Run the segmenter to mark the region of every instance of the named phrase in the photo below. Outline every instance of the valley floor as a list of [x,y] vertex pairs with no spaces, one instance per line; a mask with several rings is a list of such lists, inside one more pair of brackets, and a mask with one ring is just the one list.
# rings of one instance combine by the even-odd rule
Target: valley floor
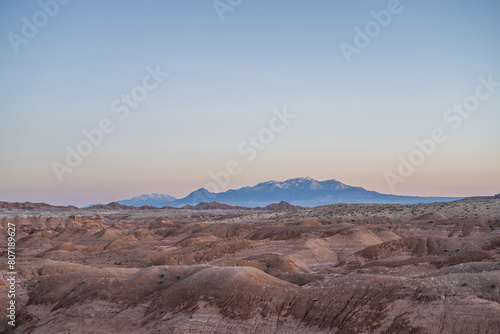
[[[191,211],[91,212],[83,215],[78,210],[53,213],[21,210],[0,210],[2,239],[7,240],[8,223],[16,225],[16,327],[8,326],[6,314],[9,287],[6,270],[1,271],[0,288],[0,331],[8,333],[311,333],[500,333],[500,199],[414,205],[341,204],[276,212],[253,212],[222,210]],[[2,247],[1,259],[7,259],[6,247]]]

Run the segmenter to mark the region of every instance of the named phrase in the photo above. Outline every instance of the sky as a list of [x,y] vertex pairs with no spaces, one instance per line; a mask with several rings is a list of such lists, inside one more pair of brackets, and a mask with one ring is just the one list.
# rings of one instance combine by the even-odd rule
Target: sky
[[496,0],[395,1],[353,0],[282,1],[272,0],[83,1],[53,0],[27,1],[4,0],[0,4],[0,201],[43,202],[59,205],[105,203],[147,193],[162,193],[181,198],[201,186],[217,192],[263,182],[308,176],[318,180],[336,179],[344,183],[384,193],[426,196],[459,196],[490,195],[500,193],[500,2]]

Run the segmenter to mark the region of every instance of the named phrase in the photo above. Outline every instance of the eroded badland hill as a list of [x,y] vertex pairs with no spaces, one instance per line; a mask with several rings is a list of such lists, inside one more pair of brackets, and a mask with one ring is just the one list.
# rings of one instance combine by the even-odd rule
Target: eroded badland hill
[[[5,315],[1,316],[0,327],[17,333],[323,333],[500,333],[500,199],[417,205],[339,205],[268,212],[237,210],[151,210],[131,211],[109,210],[83,211],[70,208],[56,212],[16,209],[0,209],[1,232],[5,241],[9,222],[16,225],[17,315],[15,329],[8,325]],[[7,305],[8,283],[4,269],[0,283],[0,307],[4,315]],[[2,242],[2,258],[6,259],[6,243]]]

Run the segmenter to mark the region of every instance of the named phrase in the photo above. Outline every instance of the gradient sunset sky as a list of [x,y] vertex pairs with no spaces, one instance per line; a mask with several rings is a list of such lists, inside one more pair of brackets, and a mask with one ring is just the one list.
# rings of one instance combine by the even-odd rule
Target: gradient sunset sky
[[[0,5],[0,98],[2,109],[0,119],[0,201],[25,201],[80,205],[111,202],[146,193],[162,193],[180,197],[213,181],[209,173],[224,170],[229,161],[237,161],[242,169],[223,190],[269,181],[308,176],[318,180],[332,179],[384,193],[427,196],[456,196],[489,195],[500,193],[500,85],[458,124],[444,120],[447,111],[476,93],[481,77],[500,82],[500,0],[467,1],[463,0],[402,0],[387,25],[371,35],[369,44],[352,55],[350,64],[342,52],[341,43],[355,45],[356,26],[362,30],[375,18],[372,14],[396,5],[391,1],[318,0],[310,1],[245,0],[222,14],[223,21],[211,0],[143,1],[74,1],[49,7],[53,15],[39,14],[47,1],[1,1]],[[435,128],[442,128],[447,137],[404,182],[391,189],[383,175],[388,171],[397,172],[400,156],[406,158],[417,148],[415,141],[429,138]],[[107,117],[115,126],[81,163],[59,181],[53,169],[53,162],[65,163],[67,146],[74,148],[86,138],[81,131],[94,129]],[[113,102],[140,85],[150,69],[158,68],[169,73],[125,119],[113,111]],[[285,109],[295,116],[251,161],[237,149],[269,125],[277,110]],[[36,20],[41,25],[26,39],[26,24]],[[24,38],[24,43],[13,44],[14,35]]]

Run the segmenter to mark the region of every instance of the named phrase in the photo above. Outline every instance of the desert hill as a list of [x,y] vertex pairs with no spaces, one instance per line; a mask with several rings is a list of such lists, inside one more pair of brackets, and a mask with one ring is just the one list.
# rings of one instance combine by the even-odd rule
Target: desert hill
[[22,203],[18,202],[4,202],[0,201],[0,209],[24,210],[44,210],[65,209],[69,209],[73,210],[78,209],[77,207],[73,206],[55,206],[44,203],[36,203],[26,202]]
[[[81,209],[66,217],[58,211],[51,216],[44,211],[1,211],[0,232],[5,236],[8,223],[15,223],[17,228],[18,320],[17,333],[105,332],[110,333],[256,333],[435,333],[437,328],[442,333],[495,333],[500,326],[500,203],[496,200],[474,201],[414,205],[341,204],[312,208],[296,208],[282,211],[240,210],[211,203],[196,210],[131,210],[117,206],[106,214],[81,215]],[[0,293],[6,293],[7,284],[3,275],[0,281]],[[0,308],[5,311],[7,299],[0,299]]]

